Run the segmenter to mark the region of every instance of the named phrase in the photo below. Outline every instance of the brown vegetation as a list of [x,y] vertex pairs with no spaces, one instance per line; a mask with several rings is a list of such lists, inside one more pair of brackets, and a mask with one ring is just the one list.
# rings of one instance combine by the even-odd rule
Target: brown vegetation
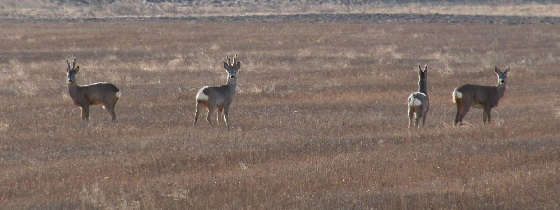
[[394,3],[398,1],[342,1],[336,0],[296,1],[274,0],[240,0],[232,1],[228,0],[198,1],[187,0],[171,1],[107,0],[2,0],[0,4],[0,17],[15,18],[99,18],[122,17],[177,17],[210,16],[269,15],[335,13],[340,14],[371,14],[375,13],[392,14],[442,14],[465,15],[516,16],[523,16],[560,17],[560,4],[543,1],[494,1],[496,0],[469,2],[437,0],[427,1],[417,1],[423,3]]
[[[384,24],[359,25],[347,24],[190,24],[179,22],[45,23],[4,23],[0,24],[0,155],[0,204],[3,208],[54,209],[202,209],[207,208],[246,209],[339,209],[343,208],[480,209],[515,209],[558,208],[560,187],[559,98],[560,72],[558,68],[560,28],[543,25],[506,26],[502,25]],[[211,128],[205,121],[193,128],[194,95],[199,86],[224,83],[222,62],[223,56],[238,53],[243,64],[240,70],[238,92],[231,111],[232,129]],[[481,110],[472,110],[465,120],[467,125],[457,128],[451,126],[455,109],[451,101],[451,90],[462,83],[495,84],[494,65],[511,67],[506,95],[493,111],[492,125],[482,126]],[[89,125],[80,121],[80,110],[73,105],[67,91],[65,57],[75,55],[80,61],[82,83],[105,81],[118,85],[122,92],[117,109],[119,117],[118,123],[110,123],[108,115],[99,107],[92,108]],[[406,101],[408,94],[416,89],[416,68],[421,62],[430,64],[430,112],[425,130],[407,129]]]

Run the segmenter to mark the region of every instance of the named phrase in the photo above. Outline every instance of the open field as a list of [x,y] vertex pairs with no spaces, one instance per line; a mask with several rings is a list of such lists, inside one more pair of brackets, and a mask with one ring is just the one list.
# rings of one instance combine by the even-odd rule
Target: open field
[[[436,24],[327,24],[189,23],[180,21],[76,22],[17,23],[0,21],[0,173],[0,207],[8,209],[200,209],[210,208],[233,209],[428,209],[556,209],[560,207],[560,131],[559,64],[560,52],[560,28],[546,25]],[[238,83],[238,93],[231,112],[233,129],[211,128],[205,120],[193,128],[194,96],[200,86],[222,84],[226,78],[221,59],[238,52],[242,63]],[[462,83],[496,84],[493,66],[511,66],[506,94],[493,113],[493,123],[487,126],[482,126],[482,110],[473,109],[466,117],[467,125],[457,128],[450,126],[455,112],[451,99],[451,90]],[[81,70],[77,77],[80,84],[109,80],[122,90],[123,96],[117,105],[118,123],[111,123],[108,113],[99,107],[92,108],[89,124],[80,122],[80,110],[72,104],[67,92],[64,57],[76,55]],[[426,128],[421,130],[407,130],[406,97],[417,88],[417,65],[430,63],[429,81],[431,107]]]
[[508,16],[517,16],[560,17],[560,5],[554,0],[416,0],[321,0],[214,0],[116,0],[2,0],[0,4],[0,18],[99,18],[122,17],[167,17],[220,16],[272,15],[317,14],[416,14],[430,15],[432,14],[461,15]]

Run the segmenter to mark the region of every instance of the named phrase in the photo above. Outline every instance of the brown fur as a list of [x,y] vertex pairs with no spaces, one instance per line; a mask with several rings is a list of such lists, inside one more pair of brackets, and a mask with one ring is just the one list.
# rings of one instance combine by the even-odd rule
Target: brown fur
[[80,106],[82,111],[82,120],[89,121],[89,105],[103,105],[103,108],[107,110],[111,116],[112,121],[116,121],[115,106],[119,98],[119,89],[114,85],[110,83],[101,82],[83,86],[77,85],[76,78],[75,80],[76,75],[79,71],[79,66],[75,66],[75,58],[72,65],[67,61],[68,65],[67,75],[68,79],[68,85],[69,93],[75,105]]
[[240,67],[240,63],[237,59],[237,55],[231,59],[227,56],[223,66],[228,74],[227,79],[227,84],[220,86],[215,87],[211,87],[205,86],[199,90],[196,96],[196,108],[194,121],[192,126],[195,126],[197,122],[200,113],[201,105],[204,105],[208,110],[206,119],[212,127],[212,122],[211,117],[214,110],[217,110],[217,123],[219,124],[221,115],[223,115],[225,125],[229,130],[230,126],[229,119],[229,115],[230,105],[232,104],[235,93],[236,87],[237,73]]
[[[408,127],[410,128],[414,120],[414,126],[418,128],[420,127],[420,119],[422,119],[422,126],[424,126],[426,121],[427,114],[429,110],[429,98],[427,85],[428,83],[427,75],[428,65],[426,64],[423,70],[421,66],[419,66],[419,71],[418,92],[413,92],[408,98],[408,111],[409,123]],[[416,100],[422,103],[419,105],[415,105],[414,102]]]
[[453,102],[457,105],[457,110],[454,122],[454,125],[460,124],[465,116],[467,114],[471,107],[479,108],[483,108],[483,123],[490,123],[491,119],[491,109],[498,106],[499,101],[503,96],[505,92],[506,86],[507,73],[509,72],[509,68],[503,72],[495,66],[495,72],[498,77],[498,82],[497,86],[486,86],[467,84],[461,86],[455,89],[453,93]]

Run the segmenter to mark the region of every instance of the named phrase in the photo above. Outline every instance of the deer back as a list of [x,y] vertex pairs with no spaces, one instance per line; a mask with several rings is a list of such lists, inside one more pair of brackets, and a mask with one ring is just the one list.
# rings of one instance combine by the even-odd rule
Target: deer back
[[202,92],[208,96],[209,100],[212,104],[221,105],[228,103],[229,103],[233,100],[234,94],[235,96],[234,91],[232,87],[227,85],[222,85],[224,86],[213,87],[209,87],[204,89]]
[[496,107],[501,96],[498,89],[500,87],[492,86],[487,86],[468,84],[466,84],[456,89],[462,93],[462,100],[466,102],[470,102],[474,106],[480,105],[480,107],[488,106],[489,107]]
[[104,104],[108,103],[114,99],[115,95],[120,90],[116,86],[110,83],[101,82],[82,86],[78,86],[78,98],[76,98],[82,102],[80,103],[86,103],[91,105],[100,104]]

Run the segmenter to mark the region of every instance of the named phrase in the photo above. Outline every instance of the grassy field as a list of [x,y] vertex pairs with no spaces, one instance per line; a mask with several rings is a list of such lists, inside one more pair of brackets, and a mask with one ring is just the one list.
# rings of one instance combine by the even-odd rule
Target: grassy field
[[197,0],[162,0],[158,1],[134,0],[37,0],[1,0],[0,5],[0,19],[5,18],[101,18],[124,17],[177,17],[210,16],[280,15],[297,14],[322,14],[326,13],[345,14],[441,14],[466,15],[517,16],[560,17],[560,4],[555,3],[551,0],[507,0],[467,1],[425,0],[419,1],[409,0],[392,1],[388,0],[343,1],[337,0],[307,0],[303,1],[267,0],[215,0],[211,1]]
[[[203,24],[176,22],[76,22],[28,23],[0,22],[0,180],[0,207],[10,209],[349,209],[560,209],[560,131],[560,101],[557,90],[560,85],[560,28],[545,25],[425,24]],[[228,132],[222,127],[212,128],[204,121],[192,128],[196,90],[205,85],[219,85],[225,83],[224,56],[238,53],[242,62],[238,82],[238,92],[232,108],[232,130]],[[466,117],[466,126],[452,127],[455,108],[451,101],[451,91],[463,83],[494,85],[497,80],[492,68],[496,65],[512,67],[505,96],[494,110],[492,125],[482,126],[482,110],[474,109]],[[106,81],[116,84],[124,94],[117,105],[118,123],[111,123],[109,114],[98,106],[92,109],[89,124],[80,122],[80,109],[73,105],[67,91],[65,57],[76,55],[81,70],[77,77],[79,84]],[[431,96],[431,108],[425,130],[407,129],[406,99],[417,87],[417,65],[429,63],[429,88]]]

